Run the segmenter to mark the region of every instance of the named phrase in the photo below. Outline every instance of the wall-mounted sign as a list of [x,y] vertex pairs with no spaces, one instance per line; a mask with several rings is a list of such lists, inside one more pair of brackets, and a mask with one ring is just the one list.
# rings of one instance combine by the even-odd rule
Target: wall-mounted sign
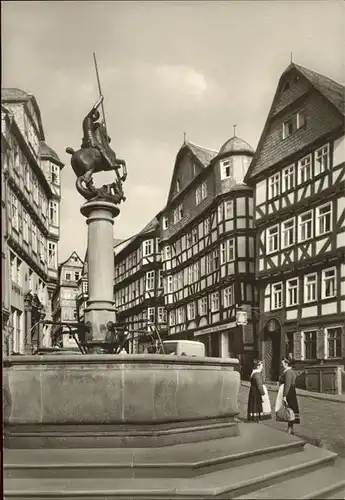
[[226,329],[233,328],[237,325],[236,324],[235,322],[230,322],[232,323],[227,323],[220,325],[212,326],[201,330],[201,329],[194,331],[194,336],[197,336],[215,332],[218,332]]
[[247,311],[240,311],[239,309],[236,313],[236,321],[237,325],[243,325],[243,326],[247,325],[248,321]]

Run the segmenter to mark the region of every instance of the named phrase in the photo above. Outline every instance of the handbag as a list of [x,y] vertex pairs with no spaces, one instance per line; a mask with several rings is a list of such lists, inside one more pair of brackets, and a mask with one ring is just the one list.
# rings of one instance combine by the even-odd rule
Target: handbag
[[283,402],[285,403],[276,411],[276,421],[285,422],[291,422],[295,420],[295,414],[293,410],[289,407],[287,403]]

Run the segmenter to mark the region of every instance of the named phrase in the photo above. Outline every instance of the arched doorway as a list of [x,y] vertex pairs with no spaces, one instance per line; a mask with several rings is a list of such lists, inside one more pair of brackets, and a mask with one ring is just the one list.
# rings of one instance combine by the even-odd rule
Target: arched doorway
[[281,357],[281,327],[280,322],[276,319],[272,319],[268,321],[265,327],[264,332],[263,348],[265,376],[266,380],[277,381],[279,377],[280,363]]

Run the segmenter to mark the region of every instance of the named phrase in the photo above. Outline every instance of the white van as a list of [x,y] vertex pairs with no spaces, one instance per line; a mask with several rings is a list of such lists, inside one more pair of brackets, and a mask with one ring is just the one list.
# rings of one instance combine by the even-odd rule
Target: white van
[[180,355],[193,356],[205,356],[205,346],[202,342],[185,340],[178,340],[174,341],[172,340],[163,341],[164,354],[173,355],[177,355],[182,356]]

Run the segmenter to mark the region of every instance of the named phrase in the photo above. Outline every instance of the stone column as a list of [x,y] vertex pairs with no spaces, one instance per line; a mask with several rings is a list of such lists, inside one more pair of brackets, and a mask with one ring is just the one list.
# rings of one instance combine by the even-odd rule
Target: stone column
[[87,249],[88,257],[88,297],[87,306],[85,310],[85,323],[89,326],[91,331],[87,336],[87,342],[89,345],[89,352],[96,353],[104,352],[104,344],[109,343],[109,322],[115,323],[116,319],[114,295],[114,276],[113,219],[119,214],[120,210],[114,203],[100,199],[86,202],[81,208],[81,213],[87,218],[88,230],[88,245]]
[[221,358],[228,358],[229,356],[229,344],[228,331],[226,331],[221,333]]

